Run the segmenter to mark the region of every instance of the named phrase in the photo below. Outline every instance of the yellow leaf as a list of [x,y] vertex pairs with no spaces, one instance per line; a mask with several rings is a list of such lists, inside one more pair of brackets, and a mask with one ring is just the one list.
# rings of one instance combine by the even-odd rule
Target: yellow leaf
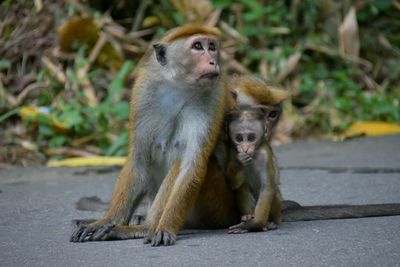
[[75,167],[96,166],[108,166],[123,165],[126,159],[125,157],[104,157],[100,156],[98,157],[78,157],[72,158],[56,161],[51,161],[47,163],[47,166],[52,167]]
[[355,123],[348,128],[345,133],[345,137],[349,138],[352,137],[363,135],[370,136],[375,136],[391,134],[400,134],[400,125],[392,124],[383,122],[367,121],[365,122],[359,122]]
[[45,116],[48,120],[51,126],[53,126],[57,132],[65,133],[69,131],[69,128],[65,126],[62,122],[53,117],[46,111],[41,110],[40,108],[34,107],[25,106],[20,109],[19,114],[23,120],[25,120],[35,125],[39,123],[36,117],[39,115],[41,115]]
[[147,17],[143,20],[142,25],[142,26],[146,28],[148,27],[152,27],[157,25],[158,23],[159,25],[159,18],[155,16],[150,16],[148,17]]
[[19,114],[23,119],[27,119],[29,117],[33,117],[37,116],[40,112],[37,108],[29,107],[25,107],[27,106],[20,108]]

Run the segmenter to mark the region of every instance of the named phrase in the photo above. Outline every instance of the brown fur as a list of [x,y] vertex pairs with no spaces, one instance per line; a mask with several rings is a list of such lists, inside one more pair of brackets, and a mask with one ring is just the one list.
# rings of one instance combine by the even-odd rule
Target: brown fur
[[278,85],[270,81],[265,81],[259,78],[252,76],[244,75],[242,76],[235,76],[231,77],[229,86],[231,90],[235,90],[238,94],[242,94],[252,98],[258,101],[262,105],[276,105],[281,103],[291,97],[290,93]]
[[161,42],[170,43],[171,43],[179,39],[186,38],[193,35],[198,34],[213,36],[217,37],[218,39],[221,35],[221,33],[218,28],[201,25],[191,24],[189,24],[178,28],[176,28],[168,32],[167,33],[165,37],[161,39]]

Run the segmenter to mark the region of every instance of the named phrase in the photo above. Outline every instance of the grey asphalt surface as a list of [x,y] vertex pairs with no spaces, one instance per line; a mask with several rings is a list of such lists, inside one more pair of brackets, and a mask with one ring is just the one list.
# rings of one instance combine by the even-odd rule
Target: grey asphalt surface
[[[70,220],[78,218],[96,218],[101,216],[101,212],[76,211],[74,204],[81,197],[97,195],[107,202],[110,198],[118,169],[114,168],[87,169],[48,168],[42,167],[0,170],[0,266],[400,266],[400,216],[336,220],[283,223],[278,230],[261,233],[251,233],[239,235],[230,235],[224,230],[185,230],[179,236],[177,244],[171,247],[152,247],[143,244],[142,240],[77,243],[70,243],[69,239],[72,229]],[[275,148],[281,168],[281,187],[284,198],[296,201],[304,205],[400,203],[400,135],[372,138],[360,138],[342,142],[301,142]]]

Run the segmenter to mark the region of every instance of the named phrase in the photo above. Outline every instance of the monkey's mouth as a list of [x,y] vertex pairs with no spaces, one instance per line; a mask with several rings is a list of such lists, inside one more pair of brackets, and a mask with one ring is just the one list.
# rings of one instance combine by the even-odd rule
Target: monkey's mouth
[[218,77],[219,77],[220,73],[216,71],[214,72],[212,72],[206,73],[200,76],[200,79],[214,79]]

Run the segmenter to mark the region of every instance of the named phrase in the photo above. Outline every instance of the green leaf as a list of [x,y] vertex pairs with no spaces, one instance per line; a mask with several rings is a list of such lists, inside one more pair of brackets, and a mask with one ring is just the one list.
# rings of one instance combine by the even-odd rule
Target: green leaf
[[77,126],[82,123],[83,123],[83,119],[79,110],[66,110],[60,117],[60,121],[68,128],[72,127]]
[[55,148],[53,147],[59,147],[66,143],[67,139],[65,136],[61,135],[57,135],[53,137],[52,137],[49,142],[49,147]]
[[114,156],[126,155],[127,153],[127,149],[129,141],[129,133],[127,132],[125,132],[121,134],[114,143],[110,146],[106,152],[106,155],[116,155]]
[[20,110],[20,108],[17,108],[13,109],[5,113],[0,116],[0,123],[1,123],[10,117],[16,114],[18,114],[18,113]]
[[39,127],[39,134],[42,136],[52,136],[54,133],[53,128],[49,126],[44,124],[40,124]]
[[118,121],[127,120],[129,117],[129,103],[125,102],[120,102],[120,103],[112,105],[110,108],[112,113],[115,115],[115,119],[120,120]]
[[109,91],[108,96],[106,100],[106,102],[113,102],[115,103],[120,101],[121,100],[124,87],[124,80],[131,70],[133,69],[134,65],[132,61],[126,61],[121,68],[119,72],[115,78],[111,83],[109,87]]

